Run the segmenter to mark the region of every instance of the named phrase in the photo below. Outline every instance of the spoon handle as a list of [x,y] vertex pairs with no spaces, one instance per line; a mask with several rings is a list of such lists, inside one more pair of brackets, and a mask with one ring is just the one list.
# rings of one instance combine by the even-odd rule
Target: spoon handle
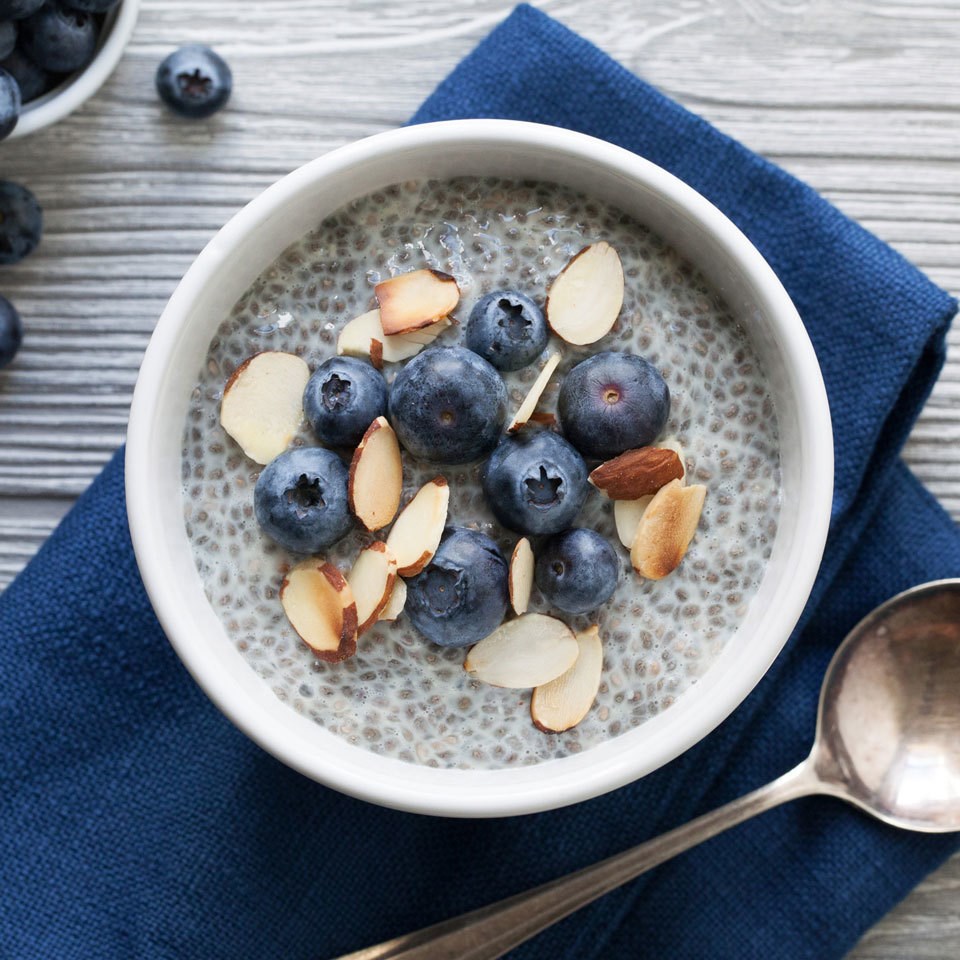
[[812,763],[808,760],[775,781],[667,833],[577,872],[471,912],[410,934],[343,956],[338,960],[494,960],[561,919],[659,864],[747,819],[792,799],[820,792],[821,788]]

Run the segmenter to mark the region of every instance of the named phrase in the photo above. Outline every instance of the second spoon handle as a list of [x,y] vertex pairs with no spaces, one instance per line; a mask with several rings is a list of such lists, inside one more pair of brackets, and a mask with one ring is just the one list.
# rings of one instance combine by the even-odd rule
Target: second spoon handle
[[343,956],[338,960],[494,960],[538,933],[596,899],[682,852],[756,815],[792,799],[820,792],[821,785],[809,759],[773,782],[660,836],[577,872],[469,913],[378,945]]

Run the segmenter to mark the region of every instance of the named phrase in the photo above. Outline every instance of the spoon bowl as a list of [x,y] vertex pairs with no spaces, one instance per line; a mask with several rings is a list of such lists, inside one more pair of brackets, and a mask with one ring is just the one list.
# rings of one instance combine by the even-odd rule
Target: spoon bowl
[[822,687],[816,741],[812,759],[823,787],[896,827],[927,832],[960,831],[960,580],[944,580],[925,584],[897,595],[869,614],[851,631],[831,661]]

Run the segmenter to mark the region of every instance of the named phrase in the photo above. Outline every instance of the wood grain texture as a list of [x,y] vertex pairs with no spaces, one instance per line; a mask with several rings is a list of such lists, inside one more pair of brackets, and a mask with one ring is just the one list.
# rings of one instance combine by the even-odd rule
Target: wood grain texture
[[[436,84],[512,6],[501,0],[462,0],[452,5],[422,0],[273,0],[264,4],[237,4],[221,0],[147,0],[126,58],[101,93],[67,121],[22,141],[0,144],[3,177],[27,183],[46,206],[46,235],[37,255],[0,273],[0,289],[18,304],[27,324],[27,342],[16,364],[0,377],[0,588],[11,580],[121,441],[138,363],[161,307],[195,254],[232,213],[279,176],[333,147],[402,123]],[[535,4],[591,39],[681,102],[801,177],[955,293],[960,292],[960,178],[960,87],[956,54],[960,41],[960,0],[543,0]],[[850,960],[946,960],[960,955],[960,857],[939,871],[862,940]],[[235,71],[236,91],[229,109],[209,123],[185,124],[164,113],[153,94],[153,70],[164,53],[187,41],[210,42],[228,57]],[[956,519],[960,513],[960,331],[951,334],[948,364],[907,447],[907,460]]]

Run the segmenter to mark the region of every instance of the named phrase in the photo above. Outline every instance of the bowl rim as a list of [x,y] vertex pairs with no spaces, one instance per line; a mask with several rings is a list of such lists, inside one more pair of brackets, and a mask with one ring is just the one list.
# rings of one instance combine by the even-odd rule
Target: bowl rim
[[77,109],[100,89],[119,63],[132,35],[139,14],[140,0],[121,0],[120,4],[108,16],[113,18],[105,21],[106,30],[94,57],[87,66],[41,97],[24,105],[17,123],[6,139],[11,140],[26,136],[59,121]]
[[[618,146],[573,131],[526,122],[488,119],[444,121],[387,131],[339,148],[300,167],[262,192],[223,226],[188,269],[160,317],[142,363],[131,407],[125,465],[127,507],[132,539],[143,582],[164,631],[183,663],[220,710],[240,729],[271,754],[307,776],[354,797],[411,812],[460,817],[508,816],[556,808],[594,797],[642,777],[680,755],[715,729],[752,691],[782,649],[802,613],[820,565],[829,523],[833,490],[833,441],[826,391],[813,347],[796,309],[773,270],[743,233],[702,195],[660,167]],[[519,768],[477,771],[434,769],[384,757],[353,746],[331,733],[349,752],[306,751],[293,742],[299,724],[317,725],[278,700],[260,678],[254,678],[284,712],[284,720],[274,719],[225,675],[211,644],[197,644],[194,621],[175,602],[157,544],[165,541],[162,525],[156,516],[150,464],[150,425],[162,412],[161,393],[166,369],[176,354],[180,328],[196,299],[251,233],[320,179],[346,174],[352,165],[375,156],[477,142],[534,145],[539,149],[570,153],[628,175],[693,217],[701,228],[730,252],[777,327],[798,385],[797,414],[805,433],[804,464],[809,482],[804,487],[804,538],[791,573],[789,598],[767,613],[777,628],[755,638],[751,657],[699,711],[696,723],[677,721],[637,758],[616,747],[618,736],[575,756]],[[672,715],[672,708],[647,723]],[[587,777],[580,766],[591,767]]]

